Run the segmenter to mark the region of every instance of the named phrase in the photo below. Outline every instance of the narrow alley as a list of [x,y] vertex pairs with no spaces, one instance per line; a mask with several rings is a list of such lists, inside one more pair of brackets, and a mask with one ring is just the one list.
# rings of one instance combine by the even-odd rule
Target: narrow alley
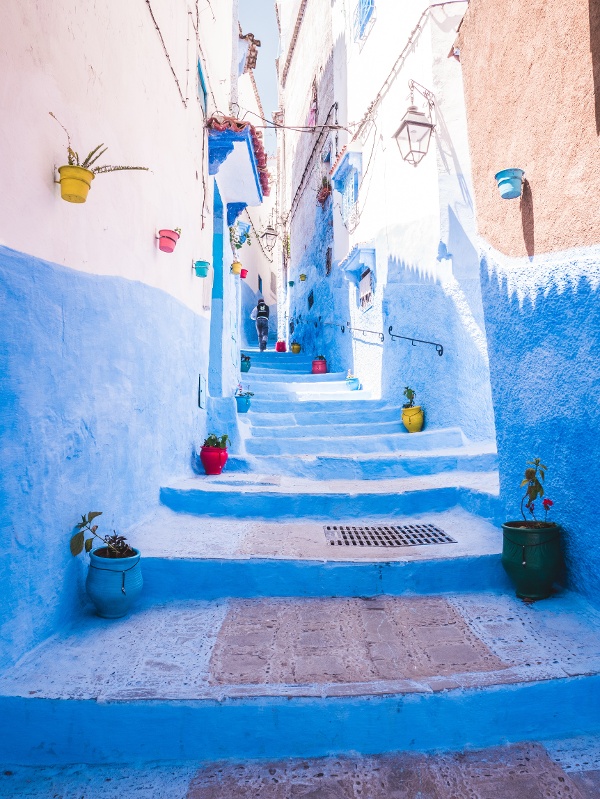
[[6,187],[0,231],[0,500],[0,798],[50,799],[598,799],[600,793],[600,556],[593,491],[598,465],[600,229],[589,212],[600,195],[600,11],[592,0],[557,5],[460,0],[400,7],[391,0],[136,0],[87,8],[76,0],[9,3],[0,36],[0,183]]

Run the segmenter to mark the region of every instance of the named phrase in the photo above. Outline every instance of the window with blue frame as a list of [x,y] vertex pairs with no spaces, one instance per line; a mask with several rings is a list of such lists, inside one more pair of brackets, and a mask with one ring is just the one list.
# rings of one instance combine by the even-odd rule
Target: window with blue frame
[[358,197],[358,172],[354,169],[349,169],[346,174],[343,180],[343,189],[341,193],[341,211],[344,222],[348,222],[356,205]]
[[357,204],[362,166],[362,160],[360,152],[347,152],[332,174],[332,180],[335,190],[341,194],[340,203],[340,208],[343,221],[346,225],[351,221]]
[[259,275],[258,278],[258,291],[262,296],[263,290],[263,282],[261,277]]
[[368,24],[373,15],[375,4],[375,0],[358,0],[354,17],[354,35],[355,41],[358,41],[365,37]]

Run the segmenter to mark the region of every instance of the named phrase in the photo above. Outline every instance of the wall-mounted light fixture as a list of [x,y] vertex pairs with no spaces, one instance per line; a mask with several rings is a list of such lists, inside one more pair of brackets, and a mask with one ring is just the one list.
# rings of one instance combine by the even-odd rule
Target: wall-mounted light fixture
[[273,250],[277,239],[277,233],[275,229],[272,224],[269,224],[262,233],[260,237],[264,245],[269,252]]
[[[435,127],[432,119],[432,115],[435,103],[433,93],[411,79],[409,84],[411,103],[404,116],[398,129],[394,135],[400,150],[403,159],[415,167],[428,152],[431,135]],[[414,93],[416,89],[427,101],[427,113],[420,111],[414,103]]]

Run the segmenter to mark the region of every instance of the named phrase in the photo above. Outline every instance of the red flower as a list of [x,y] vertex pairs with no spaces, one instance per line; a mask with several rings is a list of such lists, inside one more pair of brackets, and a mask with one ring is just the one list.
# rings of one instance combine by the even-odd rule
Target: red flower
[[543,500],[543,504],[544,508],[546,511],[550,509],[553,505],[553,501],[547,498]]

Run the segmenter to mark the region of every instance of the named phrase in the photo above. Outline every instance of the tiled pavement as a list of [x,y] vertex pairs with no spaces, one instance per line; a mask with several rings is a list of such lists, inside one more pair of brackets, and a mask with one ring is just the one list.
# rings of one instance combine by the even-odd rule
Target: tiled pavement
[[0,678],[0,695],[73,699],[95,699],[105,702],[139,699],[198,699],[231,696],[330,696],[424,692],[544,680],[600,673],[600,629],[598,612],[577,595],[568,593],[528,606],[511,596],[488,593],[423,597],[277,599],[176,602],[145,606],[127,619],[107,621],[91,615],[71,630],[59,634],[31,653]]
[[76,766],[64,769],[21,767],[5,768],[0,774],[0,796],[4,799],[135,799],[597,799],[600,794],[600,741],[576,740],[566,743],[577,762],[560,763],[560,742],[554,743],[554,750],[535,743],[521,744],[478,751],[440,754],[431,756],[417,754],[229,763],[149,765],[142,768]]

